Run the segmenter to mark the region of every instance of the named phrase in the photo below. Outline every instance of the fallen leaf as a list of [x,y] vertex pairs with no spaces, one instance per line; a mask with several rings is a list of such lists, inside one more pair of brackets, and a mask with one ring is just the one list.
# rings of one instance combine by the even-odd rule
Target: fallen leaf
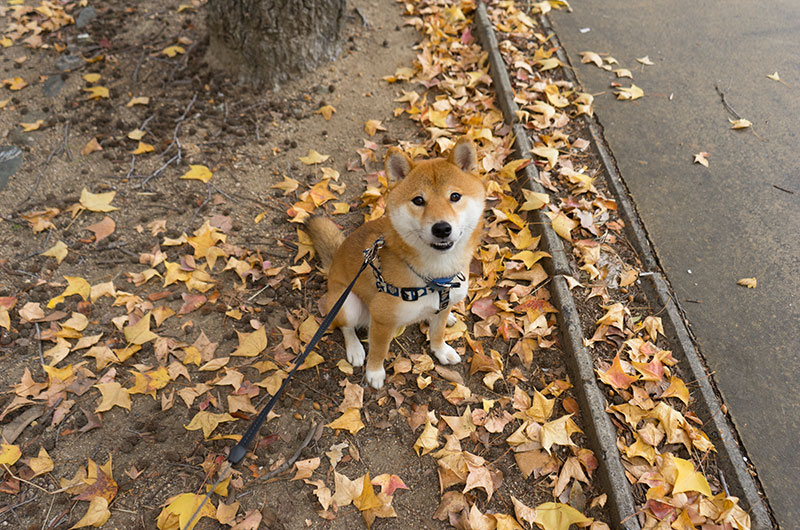
[[132,97],[130,101],[126,104],[126,107],[131,107],[135,105],[148,105],[150,101],[150,98],[146,96],[140,96],[138,97]]
[[326,425],[326,426],[336,430],[346,430],[353,435],[365,427],[361,419],[360,409],[356,408],[349,408],[338,418],[332,422]]
[[176,55],[185,53],[185,49],[181,46],[177,45],[173,45],[166,48],[162,50],[163,54],[173,59]]
[[83,74],[83,79],[88,83],[93,84],[97,82],[101,79],[101,74],[95,73],[88,73],[84,75]]
[[603,68],[603,61],[601,57],[597,53],[590,51],[580,52],[581,59],[581,63],[591,63],[595,64],[598,68]]
[[550,422],[543,424],[540,430],[540,443],[543,449],[549,453],[552,445],[571,446],[575,446],[571,439],[571,433],[581,432],[571,418],[573,415],[569,414]]
[[743,129],[751,127],[752,123],[749,120],[741,118],[736,120],[728,119],[731,124],[731,128],[736,130]]
[[95,242],[98,242],[112,234],[115,230],[116,226],[112,218],[106,215],[102,220],[86,227],[86,229],[92,231],[95,235]]
[[153,340],[158,337],[156,334],[150,331],[150,326],[151,312],[148,312],[134,325],[125,326],[123,330],[125,338],[128,344],[140,345]]
[[415,442],[413,446],[419,457],[429,453],[439,447],[438,436],[438,429],[428,420],[423,431]]
[[81,155],[85,156],[91,153],[102,150],[102,146],[99,143],[96,137],[93,137],[80,151]]
[[630,101],[638,99],[644,96],[644,93],[642,89],[634,84],[632,84],[631,87],[619,87],[615,93],[618,100],[630,100]]
[[59,240],[57,243],[47,250],[41,253],[43,256],[54,257],[59,265],[68,254],[68,247],[63,241]]
[[41,446],[37,457],[30,458],[27,463],[28,465],[34,473],[33,477],[52,471],[54,468],[54,463],[44,447]]
[[299,157],[300,161],[307,165],[312,165],[319,164],[329,159],[331,157],[328,155],[323,155],[319,153],[313,149],[309,149],[309,154],[305,157]]
[[123,388],[121,384],[116,382],[99,384],[93,386],[100,391],[102,397],[102,401],[95,410],[95,413],[108,411],[115,406],[117,406],[131,411],[131,400],[130,395],[127,389]]
[[198,430],[202,429],[204,437],[206,440],[220,423],[235,421],[236,418],[227,413],[214,413],[207,411],[199,411],[192,419],[189,424],[184,426],[186,430]]
[[644,65],[654,65],[654,63],[650,60],[649,56],[645,56],[641,58],[636,58],[636,61]]
[[18,461],[21,456],[21,451],[19,447],[15,445],[8,444],[2,443],[0,446],[0,464],[12,465]]
[[20,125],[24,132],[30,132],[38,130],[44,123],[44,120],[40,119],[33,122],[21,122]]
[[559,236],[568,241],[572,242],[571,231],[576,228],[579,224],[578,222],[566,216],[563,211],[559,211],[551,220],[552,226],[554,230]]
[[753,277],[751,278],[743,278],[738,280],[736,284],[744,286],[748,288],[756,288],[757,286],[757,278]]
[[330,120],[332,116],[336,111],[334,107],[330,105],[326,105],[319,108],[315,113],[321,114],[325,119],[326,121]]
[[[46,306],[50,309],[55,308],[58,304],[62,302],[68,297],[74,295],[79,295],[84,300],[88,299],[91,289],[90,285],[83,277],[72,277],[64,276],[68,283],[68,285],[64,292],[50,300]],[[26,308],[29,306],[26,303]]]
[[231,356],[254,357],[263,351],[267,346],[266,326],[262,326],[262,327],[250,333],[246,333],[237,331],[239,345],[237,349],[229,355]]
[[709,167],[708,157],[710,156],[709,153],[705,152],[701,152],[694,155],[694,163],[697,163],[702,165],[707,168]]
[[109,501],[101,496],[91,498],[87,511],[82,518],[71,527],[70,529],[88,527],[86,526],[100,527],[104,525],[110,517],[111,513],[108,508]]
[[[181,530],[192,530],[200,520],[204,517],[216,518],[216,510],[212,503],[205,501],[205,496],[192,493],[185,493],[173,497],[168,500],[166,505],[160,513],[156,523],[159,530],[173,530],[178,528]],[[200,509],[198,514],[190,526],[187,526],[192,516],[199,509]]]
[[109,89],[105,87],[101,86],[94,86],[90,87],[84,88],[82,90],[89,93],[88,99],[93,99],[110,98]]
[[696,491],[710,498],[713,496],[707,481],[701,472],[695,470],[693,463],[687,460],[675,457],[671,457],[677,471],[674,487],[673,485],[672,495],[688,491]]
[[130,153],[136,155],[152,152],[155,150],[154,146],[141,141],[139,141],[137,148]]
[[320,465],[321,461],[320,457],[316,457],[308,459],[296,461],[295,464],[296,474],[290,481],[309,478]]
[[592,519],[588,518],[571,506],[559,503],[547,502],[536,507],[536,516],[534,522],[544,530],[569,530],[571,524],[575,524],[585,526],[592,523]]
[[362,486],[361,493],[353,499],[353,503],[356,508],[363,512],[364,511],[380,507],[382,503],[374,493],[374,489],[370,480],[369,473],[367,471],[362,480]]
[[199,180],[206,183],[210,180],[213,174],[207,166],[203,165],[190,165],[190,170],[182,175],[179,179],[192,179]]
[[83,188],[81,194],[79,202],[82,207],[90,211],[99,212],[108,212],[118,210],[118,208],[110,205],[116,195],[116,191],[94,194]]
[[365,124],[364,128],[366,133],[370,136],[374,136],[377,131],[386,131],[386,128],[382,124],[380,120],[368,120]]

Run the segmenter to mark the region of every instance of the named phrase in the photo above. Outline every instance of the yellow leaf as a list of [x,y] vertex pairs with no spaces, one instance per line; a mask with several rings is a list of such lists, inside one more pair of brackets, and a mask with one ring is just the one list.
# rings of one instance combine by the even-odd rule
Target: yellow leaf
[[207,439],[220,423],[226,422],[235,421],[234,417],[227,413],[218,414],[207,411],[199,411],[192,419],[189,425],[183,426],[188,430],[198,430],[202,429],[205,438]]
[[329,155],[323,155],[319,153],[313,149],[309,149],[309,154],[305,157],[299,157],[300,161],[307,165],[312,165],[319,164],[329,159]]
[[325,105],[314,112],[320,114],[325,118],[326,121],[331,119],[332,115],[337,110],[333,106],[329,105]]
[[128,133],[127,137],[130,139],[138,141],[145,135],[145,131],[144,131],[140,129],[134,129]]
[[271,188],[283,190],[285,196],[297,190],[299,183],[298,181],[287,176],[284,176],[284,180],[282,182],[272,185]]
[[31,132],[39,129],[44,122],[44,120],[40,119],[33,122],[28,123],[24,122],[20,123],[20,125],[23,129],[24,132]]
[[125,326],[123,330],[125,338],[128,344],[140,345],[158,338],[156,334],[150,331],[151,312],[147,312],[135,325],[129,326]]
[[56,259],[59,265],[68,254],[68,247],[63,241],[59,240],[56,244],[41,254],[44,256],[52,257]]
[[108,98],[110,97],[108,88],[101,86],[94,86],[88,87],[82,90],[89,93],[88,99],[93,99]]
[[237,332],[239,341],[239,346],[234,352],[229,355],[233,356],[254,357],[263,351],[267,345],[266,329],[264,326],[250,333]]
[[371,509],[381,507],[383,504],[375,494],[368,471],[363,478],[363,485],[361,494],[354,498],[353,501],[354,506],[362,512]]
[[413,447],[419,456],[422,456],[429,453],[439,447],[438,436],[438,429],[428,420],[423,431],[415,442]]
[[592,519],[588,518],[571,506],[559,503],[547,502],[536,507],[536,516],[534,522],[544,530],[569,530],[571,524],[578,524],[583,527],[591,524]]
[[331,213],[333,215],[341,215],[346,214],[350,212],[350,206],[348,203],[340,202],[334,202],[336,203],[331,203],[334,209]]
[[661,398],[672,397],[680,399],[685,405],[689,406],[690,395],[688,389],[683,381],[679,378],[673,375],[670,379],[670,383],[667,389],[662,393]]
[[34,473],[33,477],[52,471],[54,468],[54,463],[44,447],[41,446],[37,457],[29,459],[28,465]]
[[[156,523],[159,530],[192,530],[199,521],[204,517],[216,518],[216,510],[212,503],[208,502],[204,504],[205,499],[204,495],[199,495],[191,493],[184,493],[168,499],[169,504],[160,513]],[[192,516],[199,508],[200,510],[197,516],[190,526],[187,526]]]
[[596,53],[591,51],[580,52],[581,58],[581,63],[585,64],[592,63],[596,65],[597,67],[602,68],[603,64],[602,58]]
[[64,276],[68,283],[68,285],[64,292],[50,300],[47,305],[48,309],[53,309],[57,304],[62,302],[65,298],[76,294],[81,296],[83,300],[87,299],[91,291],[91,286],[83,277],[70,277]]
[[135,155],[147,153],[154,151],[154,146],[140,141],[137,147],[134,151],[130,152]]
[[108,212],[118,210],[118,208],[110,205],[114,198],[116,193],[116,191],[94,194],[83,188],[80,197],[80,205],[85,209],[96,212]]
[[736,120],[733,120],[729,118],[729,122],[732,124],[731,128],[736,130],[741,129],[749,128],[752,124],[749,120],[741,118]]
[[101,79],[101,74],[95,73],[88,73],[83,76],[83,79],[88,83],[94,84],[95,83]]
[[9,89],[13,91],[17,91],[21,90],[29,85],[23,78],[17,77],[2,80],[2,83],[8,86]]
[[86,513],[82,518],[71,527],[70,529],[88,527],[86,526],[100,527],[104,525],[110,517],[111,513],[108,508],[109,501],[105,498],[101,496],[96,496],[91,499]]
[[346,430],[353,435],[365,427],[361,419],[359,408],[349,408],[338,418],[325,426],[338,430]]
[[571,231],[578,226],[578,222],[566,216],[563,211],[559,211],[557,215],[551,219],[553,230],[562,238],[572,242]]
[[549,453],[552,445],[573,446],[575,445],[570,438],[572,433],[581,432],[579,428],[575,424],[571,418],[573,414],[568,414],[550,422],[543,424],[540,430],[540,442],[543,448]]
[[709,153],[705,152],[701,152],[694,155],[694,161],[692,162],[700,164],[707,168],[709,167],[709,163],[707,158],[710,156]]
[[545,193],[539,193],[523,188],[522,191],[525,198],[525,202],[519,208],[520,211],[527,211],[540,209],[550,202],[550,197]]
[[630,87],[619,87],[617,92],[615,94],[619,100],[635,100],[640,98],[644,96],[644,93],[642,89],[634,84]]
[[618,78],[632,78],[632,73],[627,69],[623,68],[612,70],[614,74],[615,73]]
[[185,49],[178,45],[174,45],[166,48],[162,51],[163,54],[168,56],[168,57],[172,58],[179,54],[185,54]]
[[736,284],[744,286],[748,288],[756,288],[757,286],[757,278],[753,277],[751,278],[743,278],[738,280]]
[[364,128],[366,133],[370,136],[374,136],[374,135],[378,130],[385,131],[386,129],[382,124],[380,120],[368,120],[365,124]]
[[126,409],[130,411],[131,407],[131,402],[130,395],[127,389],[123,388],[122,385],[116,382],[93,385],[101,392],[102,400],[95,411],[97,413],[107,411],[116,406]]
[[81,150],[81,155],[85,156],[93,152],[102,150],[102,146],[99,143],[96,137],[93,137]]
[[135,105],[148,105],[150,101],[150,98],[146,96],[140,96],[136,97],[133,97],[126,105],[126,107],[131,107]]
[[540,145],[532,149],[532,152],[538,156],[547,159],[548,163],[547,169],[552,169],[557,165],[558,161],[559,153],[557,149]]
[[180,179],[192,179],[199,180],[205,183],[209,181],[213,174],[207,166],[203,165],[190,165],[190,170],[180,177]]
[[0,446],[0,464],[12,465],[18,461],[21,456],[21,451],[19,447],[15,445],[8,444],[2,443]]
[[711,499],[712,495],[709,485],[702,473],[696,471],[692,462],[676,457],[671,457],[677,470],[677,474],[673,488],[672,495],[688,491],[696,491]]

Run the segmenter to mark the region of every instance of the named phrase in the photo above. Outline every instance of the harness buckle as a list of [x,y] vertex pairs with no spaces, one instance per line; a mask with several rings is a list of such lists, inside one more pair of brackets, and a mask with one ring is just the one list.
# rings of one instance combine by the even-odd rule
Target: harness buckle
[[384,238],[382,235],[374,241],[372,245],[363,251],[364,257],[364,264],[369,264],[373,262],[377,257],[378,252],[384,245]]

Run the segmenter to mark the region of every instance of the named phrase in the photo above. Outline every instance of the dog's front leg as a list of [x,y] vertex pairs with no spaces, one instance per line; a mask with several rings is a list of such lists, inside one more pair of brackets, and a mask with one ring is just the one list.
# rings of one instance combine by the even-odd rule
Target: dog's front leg
[[377,321],[374,317],[370,321],[369,334],[369,348],[365,376],[367,381],[373,388],[378,389],[383,388],[385,377],[384,360],[388,354],[389,346],[397,327],[390,323]]
[[441,364],[455,364],[461,361],[459,354],[449,345],[444,340],[444,335],[446,327],[449,321],[450,309],[440,311],[430,319],[429,336],[431,345],[431,349]]

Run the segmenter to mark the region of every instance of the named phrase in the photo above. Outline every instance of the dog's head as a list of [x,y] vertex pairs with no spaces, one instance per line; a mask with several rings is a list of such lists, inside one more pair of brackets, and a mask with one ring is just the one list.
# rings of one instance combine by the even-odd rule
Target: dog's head
[[396,183],[387,196],[386,208],[393,227],[407,244],[417,248],[424,247],[444,253],[463,246],[470,238],[475,229],[480,224],[485,204],[485,185],[475,173],[477,166],[477,154],[472,141],[462,137],[451,150],[449,157],[415,162],[398,148],[391,148],[386,155],[385,164],[386,174],[389,180]]

